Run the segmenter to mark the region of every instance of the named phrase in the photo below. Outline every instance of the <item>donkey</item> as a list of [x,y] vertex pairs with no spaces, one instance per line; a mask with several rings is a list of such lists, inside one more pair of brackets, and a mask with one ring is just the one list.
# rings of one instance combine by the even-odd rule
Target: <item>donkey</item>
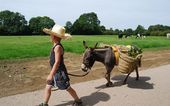
[[[96,61],[100,62],[104,64],[107,72],[106,71],[105,77],[107,81],[106,86],[107,87],[113,86],[113,84],[110,80],[110,76],[111,72],[114,67],[116,63],[116,61],[115,56],[113,52],[112,47],[100,48],[96,48],[98,43],[95,44],[94,48],[90,48],[87,46],[85,41],[83,41],[83,44],[86,50],[85,50],[83,58],[83,64],[81,65],[82,71],[86,72],[91,69],[93,65],[95,62]],[[138,70],[136,68],[136,76],[137,74],[136,80],[140,79],[139,78]],[[129,72],[125,79],[123,84],[125,84],[129,75],[131,74]]]

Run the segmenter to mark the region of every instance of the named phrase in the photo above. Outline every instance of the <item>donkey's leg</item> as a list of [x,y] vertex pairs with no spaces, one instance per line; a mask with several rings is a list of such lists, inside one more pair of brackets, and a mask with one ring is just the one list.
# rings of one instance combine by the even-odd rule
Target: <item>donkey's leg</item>
[[128,78],[131,73],[128,73],[128,74],[125,79],[124,78],[123,84],[126,84]]
[[110,75],[112,70],[114,66],[108,66],[110,65],[106,66],[107,74],[106,72],[105,77],[107,81],[106,85],[107,87],[112,86],[113,86],[113,84],[110,80]]
[[137,66],[135,70],[136,72],[136,80],[140,80],[139,79],[138,67]]
[[113,85],[113,84],[110,80],[110,73],[111,72],[107,73],[106,72],[105,77],[107,81],[106,86],[109,87]]

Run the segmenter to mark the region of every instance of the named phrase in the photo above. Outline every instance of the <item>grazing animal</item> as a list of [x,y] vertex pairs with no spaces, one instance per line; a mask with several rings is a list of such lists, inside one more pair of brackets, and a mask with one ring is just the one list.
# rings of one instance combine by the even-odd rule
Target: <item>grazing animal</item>
[[167,38],[170,38],[170,33],[167,33]]
[[123,38],[123,34],[118,34],[118,38],[121,39]]
[[142,34],[137,34],[136,38],[142,38],[142,39],[147,37]]
[[[107,87],[112,86],[113,86],[113,84],[110,80],[110,75],[112,70],[116,64],[116,58],[113,50],[112,47],[106,47],[96,48],[96,47],[98,43],[96,43],[96,45],[92,48],[90,48],[87,46],[85,41],[83,41],[83,44],[86,50],[85,50],[83,58],[83,63],[81,67],[84,72],[86,72],[90,69],[91,69],[93,65],[95,62],[96,61],[103,63],[105,67],[107,72],[106,71],[105,77],[107,81],[106,85]],[[138,70],[136,66],[136,76],[137,74],[136,80],[140,79],[139,78]],[[124,85],[126,83],[127,79],[130,74],[129,72],[128,74],[124,81]],[[140,61],[139,62],[140,64]]]

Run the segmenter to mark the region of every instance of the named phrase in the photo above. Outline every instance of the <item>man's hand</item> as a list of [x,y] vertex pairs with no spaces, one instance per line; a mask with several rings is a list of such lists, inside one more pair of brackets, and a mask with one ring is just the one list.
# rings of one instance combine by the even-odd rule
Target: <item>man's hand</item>
[[49,74],[47,78],[47,82],[51,82],[53,79],[53,75]]

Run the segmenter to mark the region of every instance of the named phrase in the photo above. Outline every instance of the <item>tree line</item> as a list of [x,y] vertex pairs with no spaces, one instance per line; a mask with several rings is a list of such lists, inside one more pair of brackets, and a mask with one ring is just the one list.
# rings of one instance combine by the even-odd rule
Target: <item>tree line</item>
[[[126,29],[122,30],[118,29],[114,29],[110,28],[111,29],[106,29],[104,25],[100,25],[100,21],[98,18],[96,13],[92,12],[88,13],[85,13],[83,14],[77,19],[72,23],[69,21],[66,22],[65,27],[67,32],[73,35],[126,35],[126,37],[128,36],[135,35],[139,34],[147,36],[164,36],[168,33],[170,33],[170,26],[160,25],[161,24],[156,25],[152,25],[147,29],[145,29],[142,25],[138,25],[136,29],[134,30],[131,28]],[[43,35],[45,34],[41,31],[44,27],[49,28],[53,28],[51,27],[55,24],[54,20],[47,16],[42,16],[32,17],[28,22],[25,18],[25,16],[17,12],[13,12],[8,10],[5,10],[0,12],[0,35]]]

